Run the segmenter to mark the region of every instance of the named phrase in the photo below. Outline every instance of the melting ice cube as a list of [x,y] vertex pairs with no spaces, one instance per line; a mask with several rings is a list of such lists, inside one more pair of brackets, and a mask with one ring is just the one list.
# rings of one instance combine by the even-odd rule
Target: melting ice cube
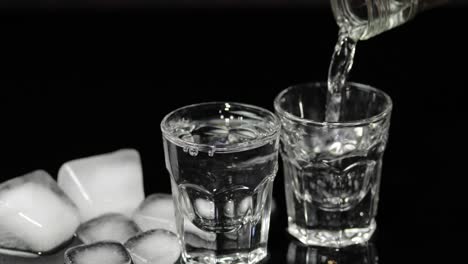
[[46,254],[61,247],[72,238],[74,233],[80,222],[78,212],[76,207],[73,203],[57,185],[47,172],[39,170],[8,181],[0,185],[0,252],[10,254],[29,256],[33,257],[36,254]]
[[132,238],[125,243],[125,247],[127,248],[131,255],[135,264],[173,264],[177,262],[181,253],[181,248],[177,236],[173,233],[169,231],[161,229],[157,229],[142,233]]
[[82,223],[105,213],[120,213],[130,216],[144,198],[142,171],[139,153],[135,150],[129,149],[125,149],[106,154],[74,160],[63,164],[59,171],[58,182],[59,185],[75,203],[79,207]]
[[172,195],[168,194],[160,193],[156,193],[158,194],[153,194],[147,197],[143,203],[139,207],[136,211],[133,217],[134,220],[137,224],[143,231],[147,231],[153,229],[165,229],[172,232],[176,233],[175,213]]
[[113,213],[105,214],[97,218],[95,218],[84,223],[79,227],[76,233],[80,240],[87,244],[105,240],[110,241],[114,241],[122,243],[126,242],[130,238],[136,235],[140,230],[136,224],[131,219],[124,215]]
[[1,255],[0,253],[0,264],[63,264],[64,262],[64,251],[60,251],[60,252],[51,255],[43,256],[36,258],[32,258],[16,256],[8,255]]
[[131,258],[127,251],[122,244],[116,242],[102,241],[92,244],[79,246],[68,249],[65,253],[65,264],[131,264],[132,262]]

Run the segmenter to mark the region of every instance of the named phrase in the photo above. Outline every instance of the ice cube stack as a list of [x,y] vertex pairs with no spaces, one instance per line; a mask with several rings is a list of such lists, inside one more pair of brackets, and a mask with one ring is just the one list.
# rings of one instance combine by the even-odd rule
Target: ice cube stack
[[176,234],[174,210],[171,194],[153,194],[144,200],[143,177],[139,153],[132,149],[124,149],[109,153],[70,161],[63,164],[59,171],[57,183],[47,172],[41,170],[35,171],[0,184],[0,249],[0,264],[17,263],[14,256],[29,257],[40,257],[39,262],[53,253],[69,245],[75,234],[82,244],[68,249],[60,258],[56,258],[58,263],[76,264],[99,263],[170,264],[178,262],[181,251]]

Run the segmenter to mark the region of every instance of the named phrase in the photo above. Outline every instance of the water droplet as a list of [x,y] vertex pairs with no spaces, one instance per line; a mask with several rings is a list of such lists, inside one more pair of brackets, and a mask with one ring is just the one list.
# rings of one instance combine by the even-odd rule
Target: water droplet
[[199,151],[198,150],[196,147],[193,147],[189,148],[189,155],[193,156],[197,156]]

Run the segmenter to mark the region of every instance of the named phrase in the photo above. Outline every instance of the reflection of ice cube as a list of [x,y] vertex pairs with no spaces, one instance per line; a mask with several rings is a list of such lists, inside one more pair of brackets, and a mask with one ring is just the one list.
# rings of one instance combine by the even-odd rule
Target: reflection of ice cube
[[308,134],[299,138],[297,143],[293,149],[295,159],[296,159],[306,162],[310,162],[311,159],[315,159],[319,155],[320,159],[333,158],[351,153],[359,149],[365,148],[368,145],[366,132],[363,127],[347,128],[325,128],[315,130]]
[[253,205],[251,196],[247,196],[249,197],[245,197],[240,203],[237,209],[237,212],[238,216],[247,216],[247,215],[252,213],[252,207]]
[[111,214],[106,214],[88,221],[82,224],[78,229],[76,233],[80,240],[87,244],[105,240],[108,241],[114,241],[122,243],[126,242],[130,238],[136,235],[140,230],[136,224],[130,219],[126,216],[121,214],[109,213]]
[[165,229],[172,232],[176,233],[174,206],[171,194],[164,194],[160,193],[158,194],[154,194],[147,197],[134,214],[133,217],[134,220],[137,224],[143,231],[147,231],[153,229]]
[[228,138],[228,142],[232,144],[234,143],[238,143],[243,142],[248,140],[252,140],[256,138],[257,136],[257,134],[255,130],[253,130],[245,128],[235,128],[229,130]]
[[125,246],[132,256],[134,264],[174,264],[180,258],[181,250],[177,236],[173,233],[166,230],[158,229],[145,232],[140,234],[126,242]]
[[197,215],[203,218],[211,220],[215,219],[215,206],[213,201],[207,200],[200,198],[195,200],[194,204]]
[[65,252],[65,264],[131,264],[132,262],[131,258],[127,251],[121,244],[116,242],[103,241],[92,244],[79,246],[71,248]]
[[213,243],[216,243],[216,233],[205,231],[199,228],[192,223],[186,219],[185,219],[184,223],[185,237],[186,243],[191,245],[195,247],[201,248],[214,249],[216,245]]
[[224,208],[224,216],[228,217],[229,218],[233,218],[235,216],[234,211],[235,213],[234,206],[234,202],[233,200],[229,200],[225,203]]
[[334,130],[330,133],[329,137],[331,136],[332,140],[328,146],[328,150],[330,154],[336,156],[340,156],[353,151],[358,147],[358,145],[361,141],[363,136],[363,132],[364,132],[362,127],[358,127],[354,128],[343,128]]
[[334,142],[330,145],[328,150],[330,153],[331,154],[335,156],[340,156],[352,151],[355,150],[356,146],[355,143],[344,142],[340,142],[336,141],[338,142]]
[[47,172],[43,171],[35,171],[20,177],[10,180],[0,185],[0,251],[5,252],[10,249],[9,254],[22,254],[14,251],[22,251],[26,254],[31,253],[46,253],[59,247],[72,238],[72,236],[79,224],[79,217],[76,207],[57,185]]
[[58,184],[75,203],[79,207],[82,223],[105,213],[115,212],[124,214],[130,216],[144,198],[142,172],[139,154],[136,150],[126,149],[106,154],[84,158],[67,162],[59,169]]
[[[171,195],[159,193],[160,194],[154,194],[147,197],[134,214],[133,218],[142,231],[148,231],[154,229],[164,229],[172,232],[177,233],[174,204]],[[208,232],[202,230],[186,219],[184,220],[184,229],[187,235],[186,240],[194,243],[191,244],[199,244],[214,240],[216,236],[215,234]]]
[[[64,249],[52,254],[35,258],[28,258],[16,256],[8,255],[4,255],[0,254],[0,264],[64,264],[64,252],[69,248],[64,248]],[[75,239],[69,247],[77,246],[77,245],[81,244],[81,240],[80,242],[79,239]]]

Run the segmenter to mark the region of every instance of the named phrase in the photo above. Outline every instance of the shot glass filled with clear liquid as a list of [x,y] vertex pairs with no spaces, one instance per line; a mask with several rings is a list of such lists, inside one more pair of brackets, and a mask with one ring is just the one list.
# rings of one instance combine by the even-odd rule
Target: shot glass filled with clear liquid
[[281,152],[284,168],[286,197],[288,217],[288,232],[306,245],[341,247],[364,242],[370,238],[376,227],[375,218],[377,210],[383,155],[387,141],[392,103],[390,98],[383,92],[369,86],[348,82],[342,89],[339,104],[333,106],[334,116],[338,117],[332,122],[327,122],[327,85],[323,83],[314,83],[289,87],[275,98],[275,109],[282,123],[281,142]]
[[166,165],[171,177],[172,192],[176,210],[177,229],[183,248],[182,258],[187,263],[255,263],[263,259],[267,254],[267,245],[270,217],[271,198],[273,183],[277,170],[280,122],[274,114],[262,108],[238,103],[219,103],[215,102],[187,106],[176,110],[167,115],[161,123],[166,161]]

